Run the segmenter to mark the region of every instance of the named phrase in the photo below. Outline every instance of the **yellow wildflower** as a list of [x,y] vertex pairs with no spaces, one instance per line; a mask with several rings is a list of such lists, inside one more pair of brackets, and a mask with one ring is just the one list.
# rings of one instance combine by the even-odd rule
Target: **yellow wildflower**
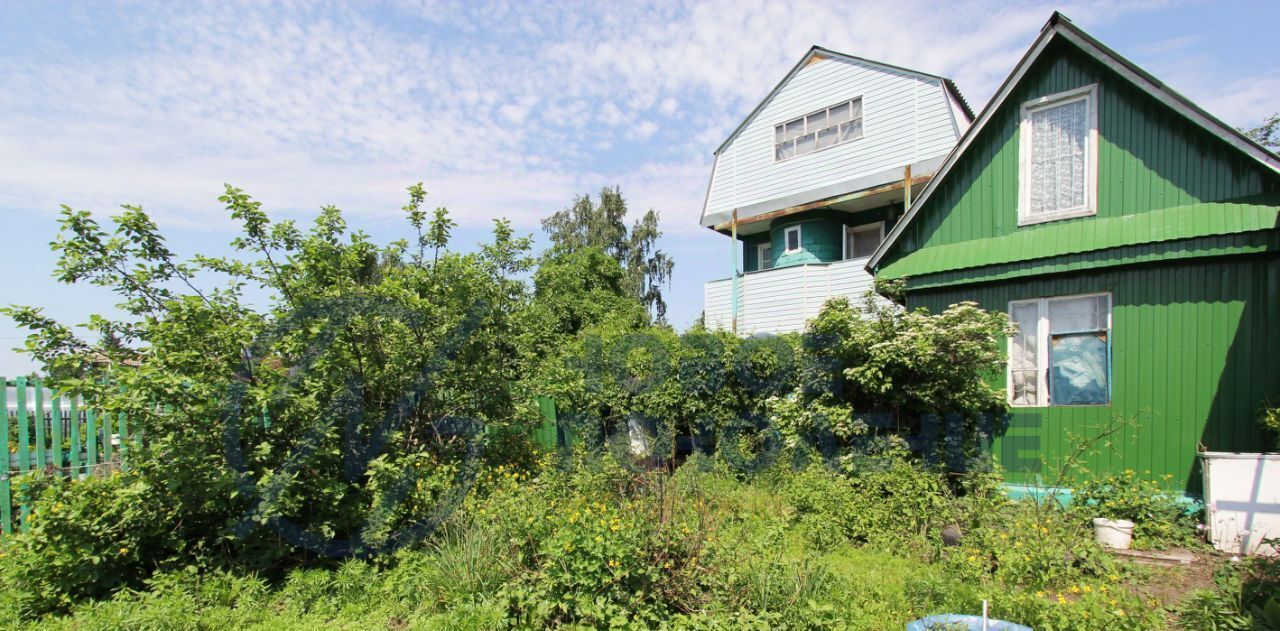
[[1063,594],[1058,592],[1057,596],[1057,600],[1059,604],[1065,604],[1066,600]]
[[1091,593],[1092,589],[1090,585],[1084,585],[1081,590],[1085,593]]

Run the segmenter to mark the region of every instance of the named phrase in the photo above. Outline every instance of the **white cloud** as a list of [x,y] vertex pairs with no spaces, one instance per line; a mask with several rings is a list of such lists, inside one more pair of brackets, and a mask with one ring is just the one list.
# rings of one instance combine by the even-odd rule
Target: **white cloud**
[[[808,0],[785,4],[760,0],[665,1],[649,6],[613,3],[593,9],[577,5],[482,2],[462,5],[401,0],[379,13],[360,3],[315,6],[164,3],[97,8],[34,45],[0,54],[0,208],[52,210],[58,202],[106,210],[124,202],[142,202],[165,223],[205,226],[222,214],[215,200],[224,181],[244,187],[277,212],[308,213],[328,202],[372,218],[398,213],[408,184],[419,180],[465,224],[476,225],[506,215],[525,228],[578,193],[621,182],[636,206],[659,208],[669,231],[695,230],[713,149],[812,43],[953,77],[977,108],[1006,74],[1053,10],[1050,4],[971,0],[942,7],[920,0],[848,3]],[[1229,120],[1253,117],[1280,81],[1228,83],[1228,90],[1196,89],[1206,81],[1192,76],[1189,95],[1212,94],[1205,104]],[[1104,23],[1147,4],[1084,3],[1066,10],[1080,23]]]

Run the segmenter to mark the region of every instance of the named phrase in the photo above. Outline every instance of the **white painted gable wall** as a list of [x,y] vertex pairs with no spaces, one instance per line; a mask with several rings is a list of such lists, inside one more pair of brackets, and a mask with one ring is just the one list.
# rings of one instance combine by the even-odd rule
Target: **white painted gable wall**
[[[717,157],[703,217],[788,195],[797,194],[853,178],[945,155],[956,143],[966,123],[939,80],[865,63],[823,56],[800,69]],[[863,138],[779,162],[774,161],[774,125],[859,96],[863,98]]]

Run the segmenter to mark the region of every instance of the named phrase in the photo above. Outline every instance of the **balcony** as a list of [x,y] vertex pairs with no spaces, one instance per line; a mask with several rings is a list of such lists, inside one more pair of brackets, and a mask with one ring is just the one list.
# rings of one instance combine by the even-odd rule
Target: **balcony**
[[[829,263],[813,263],[746,273],[739,279],[738,296],[738,334],[745,335],[801,331],[807,321],[816,315],[827,300],[834,297],[846,297],[856,305],[873,285],[873,277],[864,268],[868,258],[862,257]],[[705,325],[710,330],[731,330],[733,320],[733,290],[731,278],[707,282],[704,288]]]

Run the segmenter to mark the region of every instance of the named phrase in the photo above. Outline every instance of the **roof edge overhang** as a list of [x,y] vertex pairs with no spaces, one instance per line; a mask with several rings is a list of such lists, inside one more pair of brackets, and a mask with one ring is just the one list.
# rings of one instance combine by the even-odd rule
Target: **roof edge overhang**
[[1061,36],[1156,99],[1186,116],[1203,128],[1246,153],[1274,172],[1280,173],[1280,157],[1258,144],[1238,130],[1227,125],[1157,79],[1080,29],[1059,12],[1055,11],[1046,23],[1040,34],[1013,69],[961,139],[946,157],[936,175],[914,201],[902,219],[893,228],[867,262],[866,269],[873,274],[883,257],[893,248],[901,234],[915,217],[955,164],[982,131],[996,111],[1000,109],[1031,66],[1055,37]]
[[[736,220],[739,224],[768,219],[831,205],[904,187],[906,169],[910,167],[913,187],[926,184],[942,163],[945,156],[940,155],[916,162],[848,179],[825,186],[746,205],[736,209]],[[701,225],[719,231],[727,230],[734,218],[734,211],[730,210],[702,216]]]

